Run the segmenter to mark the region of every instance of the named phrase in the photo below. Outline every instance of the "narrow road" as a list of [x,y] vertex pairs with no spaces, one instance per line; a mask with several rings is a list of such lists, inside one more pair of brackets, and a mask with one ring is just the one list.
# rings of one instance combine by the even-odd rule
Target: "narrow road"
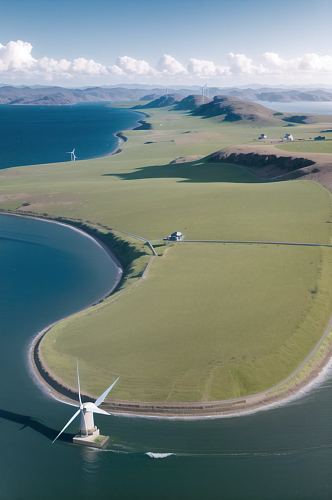
[[[267,241],[252,241],[232,240],[183,240],[178,243],[194,242],[193,243],[199,242],[208,243],[222,243],[237,244],[235,243],[242,244],[259,244],[280,245],[304,246],[325,247],[331,247],[332,249],[332,244],[312,243],[301,243],[289,242]],[[156,241],[158,240],[153,240]]]

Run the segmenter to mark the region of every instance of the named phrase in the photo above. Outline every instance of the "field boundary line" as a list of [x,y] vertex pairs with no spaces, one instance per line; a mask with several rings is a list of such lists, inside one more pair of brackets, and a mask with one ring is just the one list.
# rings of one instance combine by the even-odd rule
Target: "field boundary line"
[[116,231],[130,236],[134,238],[136,238],[145,241],[149,246],[152,251],[154,256],[157,256],[157,254],[154,249],[152,245],[148,239],[132,234],[124,231],[113,228],[111,228],[112,231]]
[[225,243],[234,244],[259,244],[280,245],[303,246],[326,247],[332,248],[332,244],[316,243],[287,242],[269,241],[257,241],[235,240],[188,240],[183,240],[178,243],[196,243],[200,242],[205,243],[222,243],[227,244]]

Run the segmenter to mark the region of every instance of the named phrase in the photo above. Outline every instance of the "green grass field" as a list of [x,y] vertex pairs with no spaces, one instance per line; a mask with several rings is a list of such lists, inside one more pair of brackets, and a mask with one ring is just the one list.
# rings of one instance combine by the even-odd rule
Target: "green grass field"
[[332,154],[332,139],[327,141],[298,141],[291,143],[285,143],[280,145],[276,145],[275,147],[282,150],[294,152],[317,153],[327,153]]
[[[207,155],[228,145],[250,141],[260,128],[250,125],[224,124],[214,119],[203,119],[164,109],[150,110],[153,129],[148,131],[126,131],[129,139],[123,146],[123,152],[115,156],[94,160],[22,167],[8,170],[1,179],[0,194],[0,208],[13,210],[25,203],[30,203],[29,211],[86,220],[133,233],[149,239],[155,239],[165,237],[175,230],[182,231],[188,239],[246,239],[317,242],[330,242],[329,226],[316,224],[316,216],[330,220],[329,192],[318,185],[310,185],[306,182],[266,184],[237,166],[211,163],[207,160],[199,160],[186,164],[169,164],[174,158],[194,154]],[[197,137],[203,137],[205,142],[195,143]]]
[[56,326],[42,341],[42,352],[49,367],[64,380],[76,386],[76,358],[78,356],[83,387],[94,394],[99,394],[117,376],[121,376],[111,397],[147,401],[207,401],[244,396],[273,386],[294,370],[317,343],[329,320],[332,304],[331,283],[332,273],[332,252],[328,249],[309,247],[189,243],[180,243],[171,248],[164,257],[154,262],[147,279],[115,302],[108,301],[92,312],[85,312]]
[[[176,230],[183,232],[187,239],[216,239],[331,243],[331,194],[320,185],[309,181],[263,182],[238,166],[210,162],[208,157],[185,163],[170,164],[174,158],[190,155],[205,156],[227,146],[250,142],[263,131],[258,124],[221,123],[219,118],[203,119],[165,108],[148,110],[153,129],[144,131],[125,131],[129,139],[123,146],[121,154],[94,160],[22,167],[1,172],[0,209],[16,210],[24,203],[30,204],[25,210],[53,218],[62,217],[85,221],[89,230],[99,227],[102,238],[122,256],[127,274],[121,290],[101,304],[59,324],[48,333],[42,343],[42,351],[48,364],[59,377],[76,387],[76,356],[79,360],[83,389],[99,395],[118,374],[121,378],[112,393],[112,397],[150,401],[194,401],[220,399],[246,395],[268,388],[282,380],[298,366],[321,337],[328,322],[332,304],[331,269],[332,250],[306,247],[200,244],[181,243],[170,248],[164,258],[155,260],[145,281],[126,292],[126,288],[140,277],[151,253],[147,247],[114,231],[115,239],[107,228],[119,229],[153,240],[164,237]],[[269,128],[268,136],[285,134],[285,127]],[[302,131],[310,126],[300,125]]]

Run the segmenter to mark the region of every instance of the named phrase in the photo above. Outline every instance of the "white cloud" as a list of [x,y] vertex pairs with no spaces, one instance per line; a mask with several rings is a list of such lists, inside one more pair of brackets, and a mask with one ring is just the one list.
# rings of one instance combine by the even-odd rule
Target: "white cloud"
[[213,76],[227,75],[230,74],[228,67],[223,67],[215,64],[211,61],[199,60],[191,58],[189,63],[187,67],[188,73],[193,76],[196,76],[205,78]]
[[131,77],[138,76],[157,76],[157,71],[150,66],[146,61],[142,60],[137,60],[128,56],[122,56],[117,59],[116,64],[110,67],[109,71],[117,76],[127,76]]
[[252,59],[248,58],[243,54],[238,54],[228,53],[228,61],[230,66],[229,70],[231,74],[240,75],[258,75],[270,72],[260,64],[259,66],[252,65]]
[[262,56],[263,64],[255,64],[252,59],[243,54],[229,53],[227,57],[228,65],[224,66],[219,65],[212,61],[190,58],[187,67],[170,55],[164,54],[154,68],[146,60],[138,60],[126,55],[118,57],[114,65],[107,67],[100,63],[80,57],[70,61],[63,59],[58,61],[48,57],[43,57],[37,60],[32,55],[33,46],[29,43],[20,40],[10,42],[6,45],[0,44],[0,75],[13,79],[24,78],[41,78],[46,80],[78,78],[109,77],[132,79],[136,77],[157,77],[214,78],[229,76],[249,77],[254,76],[274,75],[281,78],[309,77],[332,74],[332,56],[328,55],[322,56],[315,54],[306,54],[301,57],[284,60],[275,52],[265,52]]
[[299,70],[303,71],[316,72],[325,72],[332,73],[332,58],[330,55],[320,56],[316,54],[306,54],[301,61],[299,65]]
[[18,40],[17,42],[11,41],[6,46],[0,45],[0,73],[13,77],[17,76],[36,77],[42,77],[47,80],[51,80],[57,77],[70,78],[76,75],[90,76],[109,75],[105,66],[92,60],[87,60],[83,58],[78,58],[71,62],[64,59],[57,61],[52,58],[44,57],[38,60],[34,59],[31,54],[32,48],[32,44]]
[[297,72],[299,64],[300,64],[301,60],[300,58],[287,60],[283,60],[278,54],[269,52],[265,52],[263,55],[264,64],[266,65],[270,73],[277,74],[286,74],[293,73]]
[[306,54],[301,58],[297,58],[288,60],[284,60],[275,53],[265,52],[263,56],[266,65],[269,69],[271,73],[286,74],[300,74],[307,73],[311,74],[324,73],[332,73],[332,58],[330,55],[320,56],[316,54]]
[[164,54],[160,59],[157,64],[156,69],[159,73],[166,75],[173,76],[187,75],[187,71],[183,65],[173,57],[169,55]]
[[32,57],[30,53],[32,49],[32,44],[18,40],[17,42],[11,41],[6,46],[0,45],[0,65],[1,71],[5,71],[9,69],[9,68],[13,71],[17,69],[24,68],[28,68],[36,62]]

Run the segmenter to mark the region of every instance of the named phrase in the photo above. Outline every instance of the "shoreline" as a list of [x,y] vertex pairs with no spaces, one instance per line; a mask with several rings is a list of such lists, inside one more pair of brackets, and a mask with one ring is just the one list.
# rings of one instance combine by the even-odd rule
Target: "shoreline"
[[[115,154],[119,154],[123,151],[119,148],[121,148],[121,145],[128,141],[128,137],[124,136],[123,130],[121,130],[111,134],[118,139],[118,143],[114,150],[104,155],[95,157],[88,159],[89,160],[93,159],[104,158],[115,155]],[[142,121],[145,121],[142,119],[137,121],[135,125],[132,127],[127,128],[124,130],[138,130]],[[145,118],[147,116],[143,113],[138,112],[140,111],[128,109],[131,111],[142,114]],[[82,160],[85,161],[87,160]]]
[[[225,416],[239,416],[266,409],[277,404],[286,404],[288,399],[294,399],[319,377],[322,371],[331,362],[332,352],[332,340],[325,349],[321,359],[313,361],[313,365],[297,382],[295,378],[313,358],[330,333],[332,324],[332,314],[330,320],[319,342],[301,364],[285,379],[275,386],[256,394],[233,399],[208,402],[180,403],[160,403],[118,400],[114,399],[106,400],[102,405],[103,409],[114,415],[123,415],[150,418],[194,419],[207,418],[219,418]],[[43,358],[40,348],[41,341],[45,334],[56,324],[66,318],[62,319],[46,327],[32,341],[29,350],[30,365],[35,376],[44,389],[54,398],[72,404],[78,403],[78,392],[76,388],[72,387],[64,382],[50,370]],[[68,224],[63,224],[91,237],[111,255],[110,249],[96,238]],[[82,402],[94,401],[96,397],[88,393],[82,393]],[[110,292],[102,298],[108,297],[120,281],[117,281]],[[288,383],[292,384],[283,390],[282,386]],[[96,302],[83,310],[89,309]],[[280,392],[273,392],[280,388]]]
[[[39,364],[37,360],[36,353],[40,343],[45,334],[54,326],[62,321],[88,309],[98,304],[103,300],[111,295],[120,282],[123,275],[123,267],[119,260],[113,253],[109,247],[97,237],[91,235],[85,231],[69,224],[44,218],[37,217],[6,212],[0,212],[0,216],[4,215],[16,217],[30,218],[48,223],[56,224],[67,227],[75,231],[92,240],[107,253],[110,258],[116,265],[118,269],[117,275],[111,288],[105,293],[89,305],[78,311],[64,317],[47,326],[36,335],[29,343],[28,356],[28,368],[31,375],[35,382],[41,387],[43,391],[47,391],[48,395],[54,396],[50,390],[51,385],[47,383],[47,376],[45,380],[45,371],[42,364]],[[84,397],[82,394],[82,399],[84,402]]]
[[[159,403],[130,400],[130,401],[113,399],[107,400],[102,404],[103,409],[114,415],[131,416],[146,418],[169,419],[200,419],[229,417],[245,415],[268,409],[285,404],[290,400],[296,399],[301,396],[304,391],[320,377],[321,373],[332,361],[332,338],[324,350],[323,355],[318,361],[313,359],[319,348],[330,333],[332,324],[332,316],[322,337],[308,356],[288,377],[275,386],[259,393],[235,399],[206,402],[182,403]],[[95,241],[95,243],[104,249],[119,268],[118,275],[111,289],[96,301],[83,309],[65,317],[47,326],[35,336],[29,344],[28,357],[29,370],[32,377],[37,384],[48,396],[71,405],[76,405],[78,400],[78,390],[64,382],[50,370],[45,361],[40,350],[40,343],[45,334],[54,326],[60,322],[99,303],[112,293],[122,278],[123,272],[122,266],[109,247],[98,238],[89,234],[85,231],[69,224],[42,218],[25,215],[1,212],[5,215],[11,215],[17,217],[31,218],[68,227]],[[297,382],[295,378],[312,359],[314,364]],[[97,396],[87,393],[82,393],[82,402],[94,401]],[[145,279],[145,275],[152,261],[150,261],[141,279]],[[292,383],[283,389],[282,385]],[[280,387],[280,392],[271,394],[278,389]]]
[[[87,161],[109,157],[118,154],[122,152],[121,145],[128,141],[128,138],[124,135],[123,130],[119,130],[111,134],[117,139],[118,142],[114,149],[110,152],[103,154],[99,156],[95,156],[88,158],[77,161]],[[136,121],[136,123],[131,127],[124,129],[125,130],[135,130],[141,127],[141,122],[146,118],[150,116],[146,114],[137,110],[133,110],[129,108],[129,111],[143,115],[142,119]],[[8,170],[14,168],[19,168],[29,166],[40,165],[44,165],[44,163],[37,163],[33,164],[23,165],[0,168],[0,171],[4,170]],[[69,162],[58,161],[52,162],[46,164],[61,163],[67,163]]]
[[[309,391],[311,385],[316,385],[324,370],[332,367],[332,341],[321,360],[303,376],[301,380],[275,394],[270,394],[274,387],[260,393],[235,399],[206,402],[184,403],[160,403],[118,400],[107,400],[100,406],[112,415],[162,419],[183,420],[197,420],[211,418],[217,418],[242,416],[278,407],[301,397]],[[78,392],[76,388],[70,386],[59,379],[47,366],[39,349],[42,338],[54,325],[50,325],[37,335],[30,348],[30,358],[35,375],[40,383],[50,396],[57,400],[73,405],[77,405],[78,397]],[[82,402],[94,401],[97,397],[86,392],[81,394]],[[287,383],[283,381],[278,386]]]

